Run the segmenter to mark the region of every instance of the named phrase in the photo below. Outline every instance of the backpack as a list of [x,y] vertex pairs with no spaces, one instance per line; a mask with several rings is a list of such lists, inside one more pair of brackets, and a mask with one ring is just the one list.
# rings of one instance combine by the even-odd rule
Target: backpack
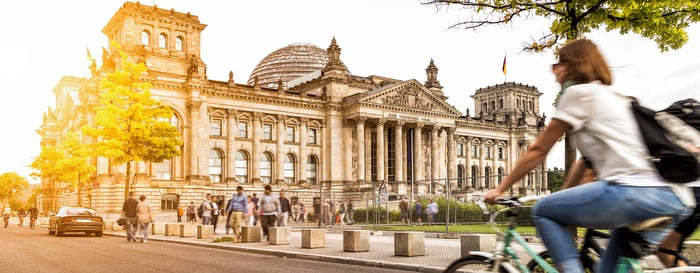
[[197,214],[199,218],[202,218],[203,214],[203,209],[204,211],[203,204],[204,203],[200,204],[198,208],[197,209]]
[[[651,157],[650,160],[662,177],[671,182],[678,183],[685,183],[695,181],[700,177],[700,164],[696,155],[695,155],[678,144],[677,139],[694,133],[687,130],[682,126],[674,128],[667,123],[660,121],[669,119],[669,116],[676,118],[695,130],[700,130],[700,103],[692,99],[688,99],[675,102],[670,106],[662,111],[656,112],[640,105],[634,98],[631,103],[632,105],[632,111],[640,129],[641,135]],[[684,135],[680,136],[679,132]]]

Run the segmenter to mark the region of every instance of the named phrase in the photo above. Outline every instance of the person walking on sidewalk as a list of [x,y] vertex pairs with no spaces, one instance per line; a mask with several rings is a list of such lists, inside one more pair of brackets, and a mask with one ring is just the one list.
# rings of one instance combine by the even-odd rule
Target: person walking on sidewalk
[[304,223],[305,221],[306,208],[305,207],[303,203],[299,203],[299,213],[297,217],[297,221],[300,223]]
[[269,227],[274,227],[276,220],[281,213],[281,207],[279,199],[272,195],[271,185],[265,185],[264,189],[264,193],[259,202],[258,207],[261,211],[262,216],[261,219],[261,224],[263,232],[263,236],[269,241]]
[[237,192],[232,197],[230,201],[230,205],[227,210],[227,215],[228,213],[230,221],[226,224],[233,228],[233,232],[235,235],[236,241],[240,241],[242,235],[241,230],[241,223],[243,219],[244,214],[248,209],[248,199],[243,192],[243,187],[239,185],[236,189]]
[[341,226],[346,224],[345,223],[346,207],[345,202],[341,202],[339,206],[339,216],[340,220],[339,221]]
[[121,217],[125,220],[125,227],[127,238],[127,242],[136,241],[135,234],[137,229],[136,224],[137,226],[137,211],[138,201],[134,197],[135,193],[133,191],[128,194],[129,198],[123,202],[122,213]]
[[437,204],[436,204],[432,198],[430,200],[429,198],[429,203],[426,207],[426,213],[428,218],[429,224],[430,225],[432,226],[436,221],[438,210]]
[[259,215],[259,198],[257,197],[257,193],[253,193],[252,196],[252,200],[255,205],[254,209],[253,218],[253,226],[256,226],[258,221]]
[[137,211],[137,222],[139,227],[140,239],[140,243],[146,243],[149,231],[149,224],[154,221],[149,203],[146,200],[146,196],[142,194],[139,198],[140,202],[138,203],[136,211]]
[[217,226],[220,213],[218,202],[216,202],[215,198],[212,197],[210,200],[211,208],[212,206],[211,215],[211,223],[213,226],[213,234],[217,234],[216,232],[216,228]]
[[408,211],[409,205],[405,198],[401,198],[401,200],[399,204],[400,211],[400,215],[401,219],[404,224],[410,224]]
[[206,196],[201,205],[202,209],[202,217],[201,215],[202,221],[202,225],[211,225],[212,208],[210,200],[211,196],[210,194],[206,194]]
[[181,222],[183,214],[184,214],[184,209],[180,206],[178,206],[177,211],[177,222]]
[[418,200],[415,202],[414,209],[414,216],[419,225],[422,225],[422,217],[423,209],[420,200]]
[[196,216],[197,212],[196,211],[196,207],[193,201],[191,201],[189,206],[187,208],[187,217],[188,222],[196,222]]
[[286,227],[291,209],[290,202],[285,196],[285,192],[284,191],[280,191],[279,196],[279,202],[281,207],[281,212],[277,226],[280,227]]
[[245,212],[245,220],[246,226],[255,226],[254,222],[255,216],[254,217],[256,204],[252,201],[252,197],[250,195],[248,196],[247,197],[247,208]]
[[352,199],[349,199],[347,203],[346,210],[347,223],[350,225],[353,225],[354,223],[354,205],[352,201]]

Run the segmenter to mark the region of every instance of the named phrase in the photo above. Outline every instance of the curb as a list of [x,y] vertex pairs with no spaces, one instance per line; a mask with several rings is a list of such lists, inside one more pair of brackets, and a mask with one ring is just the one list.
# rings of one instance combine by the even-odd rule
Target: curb
[[[255,254],[274,256],[282,258],[287,258],[308,260],[324,262],[337,263],[387,269],[401,270],[419,272],[434,273],[443,272],[444,268],[440,267],[419,265],[381,261],[375,261],[318,254],[311,254],[303,252],[288,251],[264,249],[253,247],[248,247],[232,245],[218,245],[218,243],[199,242],[183,241],[149,237],[149,241],[156,241],[195,246],[211,248],[216,249],[236,251]],[[126,236],[111,232],[103,234],[106,236],[121,237]],[[231,242],[221,242],[227,244]]]

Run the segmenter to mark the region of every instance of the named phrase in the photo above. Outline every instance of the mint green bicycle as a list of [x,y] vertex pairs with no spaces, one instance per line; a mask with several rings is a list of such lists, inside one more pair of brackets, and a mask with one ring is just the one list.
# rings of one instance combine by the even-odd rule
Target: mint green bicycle
[[[499,234],[503,235],[503,248],[494,252],[471,251],[469,255],[460,258],[452,263],[444,272],[448,273],[459,272],[489,272],[512,273],[524,273],[535,272],[558,273],[552,264],[550,257],[543,257],[530,247],[523,237],[515,231],[518,210],[522,208],[530,208],[522,205],[528,202],[537,200],[543,196],[518,198],[514,197],[496,199],[496,204],[505,205],[505,208],[493,214],[490,219],[490,223]],[[623,256],[619,259],[616,273],[649,273],[654,272],[659,273],[682,272],[700,272],[700,267],[695,266],[677,267],[656,270],[647,268],[641,257],[651,254],[652,250],[638,235],[639,231],[667,225],[671,217],[662,217],[645,221],[629,228],[628,240],[622,240],[621,246]],[[505,211],[507,217],[508,229],[503,233],[497,228],[495,222],[496,217]],[[513,242],[519,245],[532,259],[529,264],[524,264],[512,246]],[[592,264],[585,269],[593,273]]]

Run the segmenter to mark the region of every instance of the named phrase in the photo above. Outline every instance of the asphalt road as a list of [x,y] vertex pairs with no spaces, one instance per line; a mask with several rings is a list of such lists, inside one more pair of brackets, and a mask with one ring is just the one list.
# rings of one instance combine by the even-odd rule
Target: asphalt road
[[27,225],[20,227],[16,224],[11,224],[7,229],[0,227],[0,272],[21,273],[26,272],[156,272],[286,272],[401,272],[401,271],[296,259],[288,259],[270,256],[246,253],[163,242],[151,241],[147,243],[127,243],[124,237],[98,237],[69,233],[61,237],[49,236],[46,228],[41,227],[31,230]]

